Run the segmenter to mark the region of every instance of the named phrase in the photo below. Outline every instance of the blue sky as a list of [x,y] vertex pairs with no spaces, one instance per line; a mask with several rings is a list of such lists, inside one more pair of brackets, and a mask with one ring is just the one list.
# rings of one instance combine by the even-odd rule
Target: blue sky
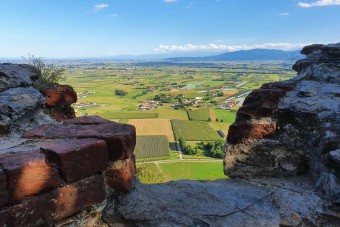
[[158,53],[201,51],[230,51],[255,48],[290,49],[296,49],[310,43],[329,43],[340,42],[340,0],[0,0],[0,57],[18,57],[25,56],[30,53],[36,56],[51,57],[93,57],[119,55],[136,55]]

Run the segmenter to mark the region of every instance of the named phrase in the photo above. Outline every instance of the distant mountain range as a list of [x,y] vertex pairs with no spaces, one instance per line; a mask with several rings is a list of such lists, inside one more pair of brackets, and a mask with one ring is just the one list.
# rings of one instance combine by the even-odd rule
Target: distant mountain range
[[[243,50],[232,52],[206,52],[201,51],[183,52],[176,52],[156,54],[134,55],[122,55],[102,57],[85,57],[63,58],[52,58],[48,60],[55,61],[69,61],[71,60],[82,61],[149,61],[175,63],[207,62],[224,61],[232,61],[255,60],[278,60],[287,61],[285,60],[295,61],[304,58],[304,55],[300,54],[300,50],[292,51],[286,51],[271,49],[254,49],[250,50]],[[23,62],[23,58],[10,58],[0,57],[0,62]]]
[[251,50],[242,50],[233,52],[229,52],[217,55],[212,56],[200,57],[183,57],[167,58],[163,60],[174,62],[199,62],[220,61],[230,61],[253,60],[288,60],[295,61],[305,57],[301,54],[299,50],[295,51],[287,51],[271,49],[253,49]]

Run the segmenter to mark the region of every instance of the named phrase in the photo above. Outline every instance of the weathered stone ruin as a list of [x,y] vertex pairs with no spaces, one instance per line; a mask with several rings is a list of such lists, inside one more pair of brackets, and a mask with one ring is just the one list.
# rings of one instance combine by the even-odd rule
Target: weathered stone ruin
[[64,85],[55,85],[51,88],[46,89],[41,93],[33,87],[33,80],[37,78],[34,68],[28,65],[1,64],[0,69],[0,130],[1,134],[0,145],[0,226],[19,226],[60,225],[70,222],[80,226],[84,223],[100,223],[101,212],[106,204],[106,199],[111,193],[127,192],[131,189],[135,171],[135,162],[133,151],[136,141],[136,135],[134,126],[116,123],[95,116],[75,118],[73,109],[70,105],[78,100],[72,87]]
[[238,112],[236,121],[230,128],[225,148],[224,172],[232,179],[212,181],[188,181],[184,180],[152,185],[142,185],[135,176],[135,162],[133,152],[135,144],[135,128],[130,125],[115,123],[95,116],[74,118],[70,105],[76,101],[73,89],[67,86],[57,86],[41,93],[32,86],[32,80],[38,78],[33,67],[26,65],[1,64],[0,70],[0,226],[140,226],[339,226],[340,220],[340,43],[332,45],[311,45],[301,50],[307,57],[293,65],[299,76],[289,81],[266,84],[249,95]]
[[[332,45],[313,45],[303,48],[301,53],[308,56],[304,59],[297,61],[293,67],[298,72],[298,76],[289,81],[265,84],[259,89],[253,91],[246,99],[243,105],[238,111],[235,123],[230,127],[225,152],[225,174],[233,178],[240,178],[251,179],[260,177],[273,178],[284,178],[304,175],[310,180],[314,191],[321,197],[327,200],[329,204],[324,206],[330,219],[335,218],[339,221],[340,213],[340,161],[339,157],[340,147],[340,43]],[[316,217],[321,214],[315,213]]]

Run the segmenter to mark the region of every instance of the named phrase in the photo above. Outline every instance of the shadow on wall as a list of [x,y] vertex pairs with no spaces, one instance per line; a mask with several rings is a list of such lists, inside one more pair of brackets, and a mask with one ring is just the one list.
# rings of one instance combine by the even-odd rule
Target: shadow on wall
[[76,213],[94,204],[102,202],[105,198],[105,188],[103,179],[101,175],[96,175],[74,182],[67,182],[60,177],[58,169],[54,166],[48,163],[44,155],[38,151],[24,152],[8,153],[0,155],[0,161],[7,177],[9,197],[8,207],[0,211],[0,226],[34,226],[52,223],[59,220]]

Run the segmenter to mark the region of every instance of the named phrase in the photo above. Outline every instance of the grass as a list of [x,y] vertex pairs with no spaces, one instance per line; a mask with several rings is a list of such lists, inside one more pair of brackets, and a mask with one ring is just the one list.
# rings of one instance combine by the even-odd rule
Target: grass
[[182,179],[199,180],[214,180],[222,178],[226,178],[223,172],[223,162],[220,161],[216,162],[188,162],[182,161],[184,162],[166,163],[160,163],[158,164],[162,172],[167,180],[178,180]]
[[189,120],[198,121],[208,121],[208,117],[209,119],[210,117],[209,109],[203,108],[202,109],[192,110],[187,110],[187,115],[188,113]]
[[212,141],[221,139],[217,132],[212,128],[209,126],[208,122],[198,121],[193,121],[175,120],[171,120],[172,126],[174,133],[175,139],[177,140],[181,137],[188,141]]
[[187,155],[183,154],[182,157],[184,159],[202,159],[217,160],[215,159],[207,156],[201,155]]
[[136,132],[137,136],[146,135],[166,135],[169,141],[172,142],[174,141],[174,137],[172,129],[170,120],[168,119],[132,119],[128,121],[128,123],[134,125],[136,128]]
[[144,159],[142,160],[153,158],[162,157],[164,160],[166,156],[168,160],[169,158],[169,144],[168,140],[166,136],[159,135],[155,136],[137,136],[136,141],[136,146],[134,152],[135,156],[136,154],[136,159]]
[[177,152],[171,151],[169,152],[170,156],[170,160],[179,160],[180,158],[180,154]]
[[137,164],[136,167],[136,175],[142,183],[149,184],[157,183],[161,183],[165,182],[165,179],[163,175],[159,170],[156,165],[157,164],[151,163],[143,163],[141,164]]
[[215,115],[217,119],[221,120],[222,118],[223,122],[231,124],[235,121],[236,117],[236,113],[228,110],[217,109],[213,110],[215,111]]

